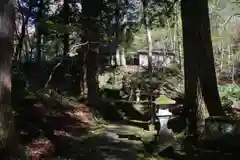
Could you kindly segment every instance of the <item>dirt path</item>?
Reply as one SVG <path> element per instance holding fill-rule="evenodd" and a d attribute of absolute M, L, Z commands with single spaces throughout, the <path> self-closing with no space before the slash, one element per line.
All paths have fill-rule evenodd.
<path fill-rule="evenodd" d="M 88 108 L 81 104 L 76 104 L 69 106 L 63 106 L 53 101 L 50 108 L 50 102 L 44 100 L 44 103 L 36 101 L 33 102 L 28 100 L 29 106 L 24 105 L 26 110 L 19 112 L 18 123 L 19 131 L 21 131 L 21 144 L 24 148 L 26 154 L 25 156 L 32 160 L 44 159 L 69 160 L 129 160 L 145 160 L 138 156 L 144 152 L 143 145 L 141 139 L 144 129 L 128 125 L 108 123 L 108 125 L 97 124 L 93 124 L 88 121 L 92 117 Z M 93 125 L 95 129 L 89 128 L 87 127 Z"/>
<path fill-rule="evenodd" d="M 58 149 L 58 158 L 61 159 L 66 159 L 66 158 L 74 160 L 74 159 L 97 160 L 95 159 L 102 160 L 134 160 L 138 159 L 139 150 L 143 148 L 142 142 L 138 140 L 129 140 L 126 138 L 119 138 L 118 134 L 128 133 L 135 134 L 130 132 L 134 131 L 129 126 L 125 126 L 115 125 L 111 124 L 113 125 L 104 126 L 101 130 L 96 133 L 93 133 L 92 135 L 82 139 L 80 138 L 76 138 L 73 140 L 68 139 L 65 144 L 63 149 L 59 148 Z"/>

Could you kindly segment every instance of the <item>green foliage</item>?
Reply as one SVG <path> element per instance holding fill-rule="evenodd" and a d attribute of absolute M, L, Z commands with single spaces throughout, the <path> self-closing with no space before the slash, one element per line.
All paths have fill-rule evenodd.
<path fill-rule="evenodd" d="M 218 87 L 221 99 L 223 103 L 231 102 L 233 101 L 240 100 L 240 85 L 234 84 L 229 84 L 225 85 L 219 85 Z"/>
<path fill-rule="evenodd" d="M 99 76 L 98 81 L 99 79 L 99 87 L 102 88 L 116 89 L 120 89 L 122 86 L 122 81 L 123 77 L 127 75 L 128 74 L 122 71 L 117 68 L 118 69 L 110 70 L 112 71 L 107 71 L 104 73 L 100 75 Z"/>
<path fill-rule="evenodd" d="M 131 88 L 139 88 L 143 90 L 148 93 L 154 90 L 162 91 L 167 97 L 175 97 L 179 96 L 180 92 L 181 94 L 183 90 L 182 82 L 182 78 L 181 74 L 176 74 L 174 69 L 168 68 L 164 68 L 164 70 L 163 72 L 159 71 L 154 71 L 152 75 L 151 76 L 148 70 L 147 70 L 143 72 L 134 74 L 130 77 L 131 84 Z M 173 73 L 175 74 L 170 74 Z"/>
<path fill-rule="evenodd" d="M 47 26 L 48 31 L 54 33 L 62 33 L 62 34 L 66 33 L 71 32 L 78 27 L 80 28 L 80 25 L 76 24 L 72 25 L 74 24 L 70 25 L 65 25 L 61 23 L 59 23 L 52 21 L 46 21 L 44 24 L 46 28 Z"/>
<path fill-rule="evenodd" d="M 174 6 L 176 2 L 176 0 L 164 0 L 162 1 L 154 0 L 149 3 L 149 7 L 148 11 L 149 21 L 151 28 L 156 28 L 162 27 L 162 28 L 166 26 L 166 23 L 169 19 L 171 24 L 175 23 L 172 18 L 174 9 Z M 172 24 L 171 26 L 173 26 Z"/>

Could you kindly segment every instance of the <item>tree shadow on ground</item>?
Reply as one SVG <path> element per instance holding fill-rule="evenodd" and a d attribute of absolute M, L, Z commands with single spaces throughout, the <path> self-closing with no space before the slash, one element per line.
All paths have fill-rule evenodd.
<path fill-rule="evenodd" d="M 15 107 L 17 113 L 16 118 L 17 131 L 19 131 L 21 144 L 24 145 L 30 159 L 73 159 L 77 159 L 96 160 L 94 159 L 103 160 L 107 159 L 128 160 L 132 160 L 137 159 L 137 151 L 135 148 L 135 144 L 127 140 L 119 140 L 115 131 L 108 131 L 112 134 L 93 134 L 89 132 L 89 120 L 91 116 L 83 112 L 89 112 L 87 107 L 81 104 L 73 106 L 64 106 L 61 104 L 54 101 L 38 99 L 29 99 L 18 102 L 18 106 Z M 167 157 L 170 159 L 209 159 L 209 157 L 212 159 L 231 159 L 237 154 L 227 154 L 223 151 L 218 153 L 214 152 L 195 153 L 191 155 L 189 150 L 187 156 L 179 154 L 170 150 L 159 154 L 160 156 Z"/>
<path fill-rule="evenodd" d="M 53 158 L 70 159 L 103 160 L 108 159 L 131 160 L 136 159 L 136 153 L 132 144 L 118 140 L 116 134 L 93 135 L 93 134 L 89 132 L 89 121 L 92 115 L 89 113 L 84 114 L 83 112 L 89 112 L 89 109 L 80 104 L 77 106 L 64 106 L 55 101 L 51 101 L 35 99 L 26 99 L 19 102 L 19 107 L 15 106 L 17 114 L 16 117 L 16 122 L 17 130 L 20 135 L 20 143 L 24 146 L 29 158 L 32 159 L 46 159 Z"/>
<path fill-rule="evenodd" d="M 72 136 L 73 137 L 77 136 L 78 137 L 84 134 L 88 134 L 88 129 L 92 116 L 88 107 L 84 105 L 80 104 L 73 106 L 65 106 L 61 104 L 55 100 L 37 99 L 24 99 L 14 103 L 13 105 L 16 113 L 15 121 L 16 129 L 20 136 L 20 142 L 25 148 L 28 155 L 32 158 L 36 158 L 45 155 L 51 155 L 54 151 L 55 146 L 56 148 L 55 139 L 56 135 Z"/>
<path fill-rule="evenodd" d="M 103 136 L 94 136 L 82 141 L 72 138 L 64 136 L 65 137 L 61 136 L 56 137 L 55 142 L 54 141 L 56 147 L 54 157 L 60 157 L 66 159 L 66 158 L 77 159 L 96 160 L 94 159 L 103 160 L 111 159 L 124 160 L 132 160 L 136 159 L 136 153 L 133 149 L 133 145 L 125 142 L 119 142 L 113 138 L 112 138 L 108 136 L 101 135 Z"/>

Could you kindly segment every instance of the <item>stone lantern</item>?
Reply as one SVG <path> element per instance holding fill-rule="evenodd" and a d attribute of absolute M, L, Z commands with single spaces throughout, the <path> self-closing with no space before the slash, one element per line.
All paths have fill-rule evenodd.
<path fill-rule="evenodd" d="M 172 130 L 167 127 L 168 122 L 172 115 L 172 112 L 169 111 L 169 107 L 170 108 L 175 104 L 177 103 L 173 100 L 163 95 L 160 95 L 154 102 L 156 106 L 156 118 L 158 119 L 160 127 L 159 127 L 160 129 L 156 132 L 161 133 L 161 132 L 170 133 L 171 135 L 172 131 Z"/>

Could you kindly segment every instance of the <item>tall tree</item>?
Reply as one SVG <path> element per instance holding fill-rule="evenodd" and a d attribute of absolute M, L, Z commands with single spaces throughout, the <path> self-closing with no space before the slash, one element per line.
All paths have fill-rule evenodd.
<path fill-rule="evenodd" d="M 217 87 L 215 70 L 213 52 L 211 39 L 210 34 L 210 25 L 208 11 L 208 0 L 181 0 L 181 6 L 183 34 L 184 63 L 185 85 L 185 105 L 190 123 L 190 132 L 195 132 L 199 126 L 204 123 L 205 113 L 208 111 L 211 116 L 219 116 L 224 115 L 219 96 Z M 199 97 L 202 95 L 206 105 L 206 109 L 203 105 L 199 104 Z"/>
<path fill-rule="evenodd" d="M 39 9 L 37 15 L 37 22 L 38 20 L 36 28 L 37 32 L 37 40 L 36 49 L 37 55 L 36 54 L 37 59 L 36 57 L 38 63 L 40 64 L 41 63 L 42 55 L 42 47 L 43 33 L 42 28 L 41 21 L 43 17 L 43 11 L 44 5 L 43 0 L 40 0 L 39 3 L 39 7 L 38 7 Z"/>
<path fill-rule="evenodd" d="M 198 60 L 197 58 L 196 49 L 198 46 L 197 27 L 197 18 L 196 20 L 197 14 L 193 6 L 195 5 L 193 0 L 182 0 L 181 3 L 182 28 L 183 32 L 183 43 L 184 57 L 184 61 L 185 91 L 185 104 L 186 116 L 187 116 L 190 123 L 189 130 L 192 133 L 194 133 L 196 129 L 196 110 L 198 106 L 197 101 L 197 87 L 198 79 L 196 70 L 197 71 L 198 70 L 197 65 Z"/>
<path fill-rule="evenodd" d="M 22 23 L 20 36 L 18 40 L 18 43 L 16 47 L 15 57 L 16 59 L 20 59 L 21 55 L 22 55 L 23 45 L 26 33 L 27 25 L 29 21 L 30 16 L 32 11 L 33 6 L 32 4 L 32 0 L 29 0 L 28 5 L 28 12 L 26 16 L 25 16 L 23 11 L 21 13 L 22 19 Z M 18 3 L 18 7 L 21 8 L 20 10 L 24 10 L 20 7 L 23 7 L 19 4 Z M 28 57 L 27 58 L 28 60 Z"/>
<path fill-rule="evenodd" d="M 115 16 L 116 24 L 116 28 L 115 32 L 116 36 L 116 59 L 115 57 L 116 63 L 115 61 L 116 66 L 126 66 L 126 60 L 125 56 L 124 47 L 122 45 L 123 41 L 124 31 L 126 28 L 128 26 L 121 23 L 124 21 L 122 16 L 124 15 L 120 12 L 122 9 L 125 15 L 125 11 L 122 6 L 127 6 L 126 1 L 124 5 L 121 0 L 116 0 Z"/>
<path fill-rule="evenodd" d="M 83 18 L 84 18 L 83 22 L 84 32 L 83 41 L 87 42 L 87 45 L 84 46 L 86 54 L 86 58 L 87 78 L 88 98 L 88 103 L 91 105 L 98 105 L 99 100 L 99 96 L 98 75 L 98 58 L 100 42 L 100 14 L 102 9 L 103 1 L 104 0 L 83 0 L 82 3 L 83 8 L 82 9 Z M 94 8 L 93 6 L 94 3 Z"/>
<path fill-rule="evenodd" d="M 120 32 L 120 2 L 119 4 L 120 0 L 116 0 L 115 16 L 116 26 L 116 59 L 115 57 L 116 61 L 115 64 L 117 65 L 115 66 L 119 66 L 121 65 L 120 54 L 120 40 L 119 36 Z"/>
<path fill-rule="evenodd" d="M 150 72 L 152 73 L 152 47 L 153 49 L 152 38 L 151 31 L 149 23 L 149 19 L 148 15 L 149 11 L 148 10 L 149 0 L 143 0 L 143 16 L 144 26 L 146 30 L 147 37 L 148 47 L 148 67 Z"/>
<path fill-rule="evenodd" d="M 11 154 L 12 149 L 16 146 L 14 139 L 13 140 L 14 134 L 14 119 L 13 112 L 11 106 L 11 70 L 13 50 L 13 44 L 14 22 L 14 0 L 1 0 L 0 3 L 0 33 L 1 31 L 0 38 L 0 44 L 1 48 L 0 59 L 0 110 L 0 149 L 1 153 L 0 157 L 2 158 L 2 156 L 7 156 L 4 154 Z"/>
<path fill-rule="evenodd" d="M 199 66 L 200 70 L 199 74 L 200 78 L 200 83 L 202 91 L 203 97 L 210 115 L 213 116 L 220 116 L 225 115 L 223 109 L 221 105 L 220 97 L 218 92 L 217 83 L 214 60 L 213 50 L 211 38 L 210 22 L 209 17 L 208 1 L 206 0 L 199 0 L 197 6 L 198 4 L 198 7 L 197 12 L 198 10 L 200 16 L 198 21 L 199 31 L 200 45 L 199 61 L 200 61 Z"/>
<path fill-rule="evenodd" d="M 64 22 L 65 28 L 68 24 L 69 25 L 70 9 L 69 4 L 69 0 L 64 0 L 63 8 Z M 68 54 L 69 50 L 69 34 L 68 30 L 66 30 L 63 36 L 63 46 L 64 44 L 63 51 L 63 55 L 67 56 L 66 55 Z"/>

